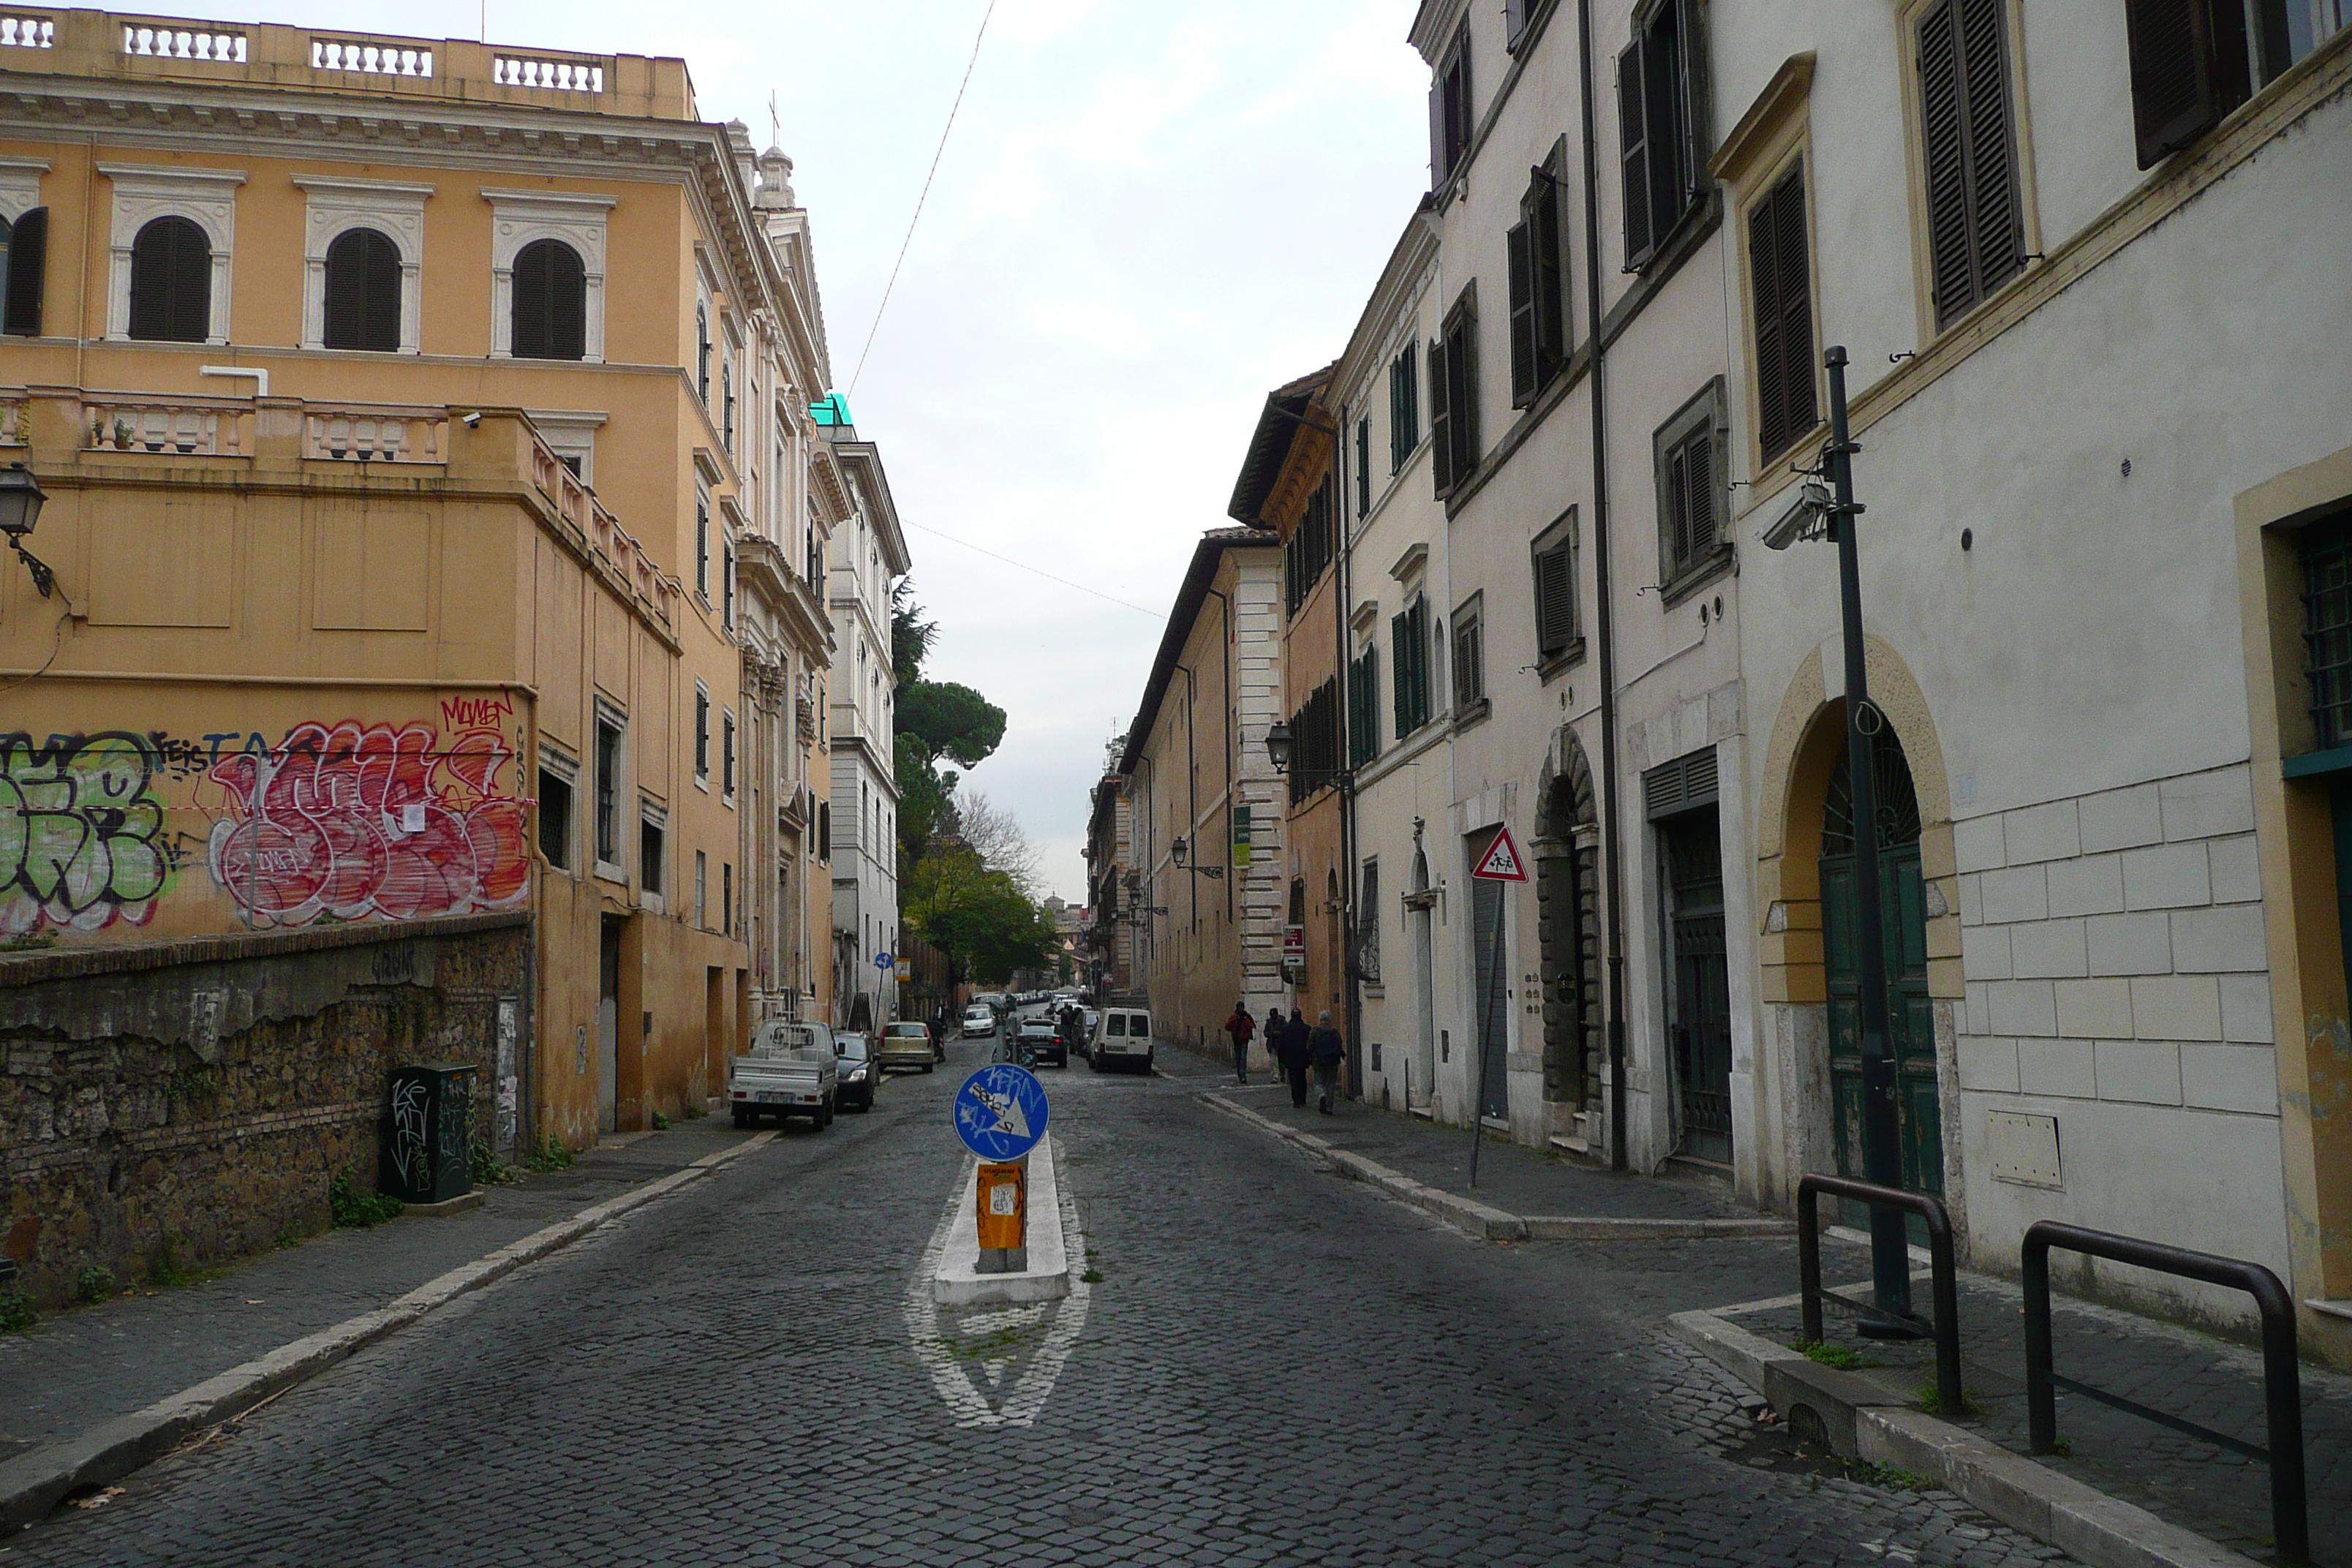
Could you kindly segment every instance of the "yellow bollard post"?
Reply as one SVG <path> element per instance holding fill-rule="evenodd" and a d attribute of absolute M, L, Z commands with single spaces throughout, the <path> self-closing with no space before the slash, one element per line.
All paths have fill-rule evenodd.
<path fill-rule="evenodd" d="M 982 1163 L 977 1167 L 975 1212 L 980 1252 L 978 1270 L 985 1274 L 1025 1271 L 1026 1160 L 1010 1163 Z"/>

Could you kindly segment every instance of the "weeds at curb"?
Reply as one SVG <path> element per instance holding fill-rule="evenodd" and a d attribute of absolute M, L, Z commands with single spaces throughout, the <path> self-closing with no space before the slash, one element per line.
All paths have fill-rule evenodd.
<path fill-rule="evenodd" d="M 476 1184 L 488 1186 L 509 1184 L 520 1178 L 500 1158 L 486 1138 L 476 1137 L 472 1142 L 470 1151 L 471 1175 Z"/>
<path fill-rule="evenodd" d="M 337 1173 L 331 1184 L 329 1197 L 337 1228 L 368 1228 L 398 1216 L 405 1206 L 400 1200 L 382 1194 L 357 1191 L 349 1171 Z"/>
<path fill-rule="evenodd" d="M 154 1261 L 148 1272 L 148 1283 L 160 1289 L 175 1289 L 194 1282 L 198 1277 L 197 1271 L 187 1267 L 182 1254 L 185 1243 L 183 1238 L 167 1232 L 158 1247 Z"/>
<path fill-rule="evenodd" d="M 39 1322 L 39 1314 L 28 1299 L 14 1289 L 0 1292 L 0 1335 L 28 1330 Z"/>
<path fill-rule="evenodd" d="M 1791 1343 L 1791 1347 L 1814 1363 L 1836 1370 L 1851 1372 L 1872 1364 L 1858 1352 L 1850 1348 L 1825 1342 L 1800 1342 Z"/>
<path fill-rule="evenodd" d="M 82 1268 L 78 1276 L 74 1294 L 75 1300 L 85 1304 L 97 1305 L 111 1298 L 117 1291 L 116 1279 L 110 1270 L 98 1265 Z"/>
<path fill-rule="evenodd" d="M 564 1170 L 573 1163 L 574 1156 L 572 1151 L 551 1133 L 542 1133 L 538 1143 L 525 1162 L 525 1169 L 533 1173 L 550 1173 Z"/>
<path fill-rule="evenodd" d="M 1941 1415 L 1947 1414 L 1942 1408 L 1939 1393 L 1935 1379 L 1931 1376 L 1923 1380 L 1916 1392 L 1916 1407 L 1923 1413 L 1932 1415 Z M 1963 1385 L 1958 1415 L 1973 1415 L 1976 1409 L 1969 1391 Z"/>

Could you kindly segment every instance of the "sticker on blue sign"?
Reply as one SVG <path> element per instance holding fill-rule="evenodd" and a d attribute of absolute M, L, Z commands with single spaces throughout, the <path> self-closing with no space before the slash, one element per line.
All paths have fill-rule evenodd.
<path fill-rule="evenodd" d="M 952 1120 L 957 1132 L 968 1148 L 983 1160 L 1007 1163 L 1029 1154 L 1045 1132 L 1049 1112 L 1045 1089 L 1033 1073 L 1016 1064 L 998 1063 L 978 1068 L 962 1083 L 952 1104 Z"/>

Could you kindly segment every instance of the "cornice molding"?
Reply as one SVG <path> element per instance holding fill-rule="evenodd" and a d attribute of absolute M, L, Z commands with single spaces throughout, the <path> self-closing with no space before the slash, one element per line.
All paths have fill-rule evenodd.
<path fill-rule="evenodd" d="M 1811 51 L 1802 51 L 1785 60 L 1725 140 L 1709 163 L 1710 173 L 1734 186 L 1743 183 L 1757 160 L 1773 148 L 1790 120 L 1806 109 L 1817 56 Z"/>

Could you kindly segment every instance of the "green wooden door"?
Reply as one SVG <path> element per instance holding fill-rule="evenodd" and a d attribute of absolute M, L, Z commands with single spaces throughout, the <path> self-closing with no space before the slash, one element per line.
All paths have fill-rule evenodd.
<path fill-rule="evenodd" d="M 1907 765 L 1891 732 L 1882 731 L 1874 746 L 1881 907 L 1888 975 L 1888 1023 L 1896 1068 L 1902 1187 L 1940 1195 L 1944 1183 L 1935 1035 L 1929 994 L 1917 809 Z M 1839 1173 L 1858 1177 L 1864 1173 L 1862 1143 L 1862 1067 L 1855 935 L 1852 816 L 1845 760 L 1841 756 L 1825 806 L 1821 872 L 1835 1152 Z M 1850 1211 L 1847 1223 L 1867 1225 L 1862 1210 Z"/>

